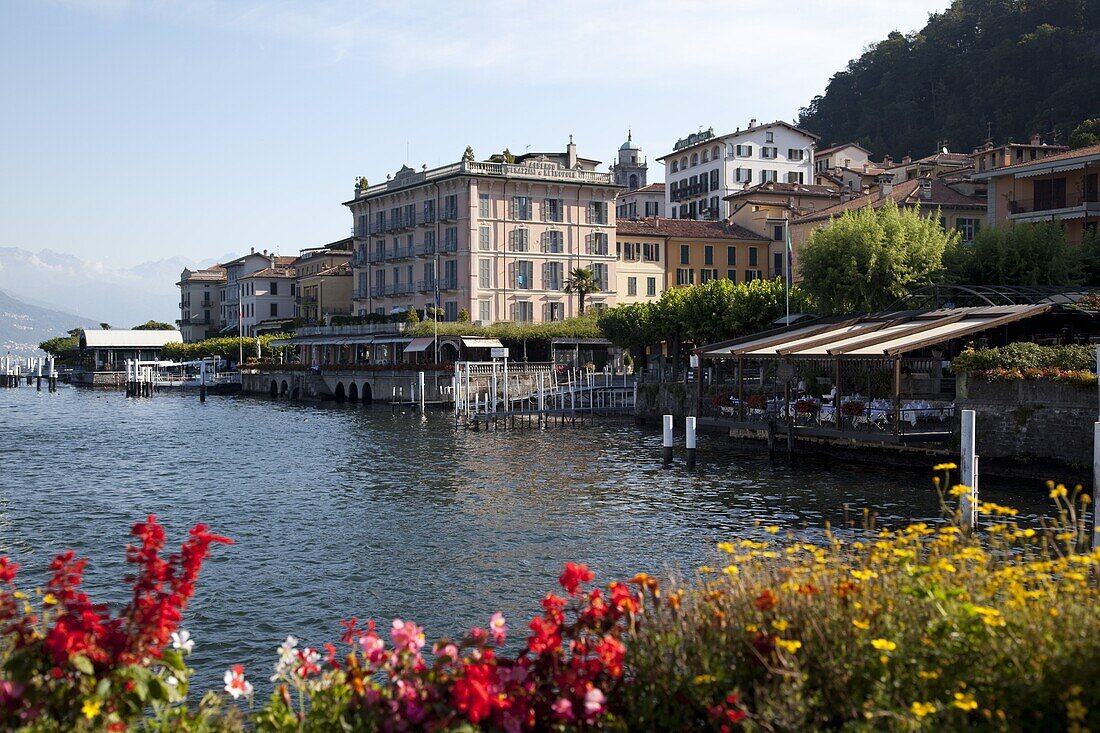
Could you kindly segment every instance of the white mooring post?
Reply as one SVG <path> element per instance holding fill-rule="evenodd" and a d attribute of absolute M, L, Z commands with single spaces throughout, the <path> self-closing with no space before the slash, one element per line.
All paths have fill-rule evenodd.
<path fill-rule="evenodd" d="M 425 412 L 426 401 L 425 398 L 425 372 L 421 371 L 418 374 L 418 381 L 417 390 L 419 398 L 420 408 L 421 413 Z"/>
<path fill-rule="evenodd" d="M 671 465 L 673 454 L 673 415 L 666 413 L 663 417 L 663 462 L 666 467 Z"/>
<path fill-rule="evenodd" d="M 964 527 L 969 531 L 973 531 L 977 523 L 978 505 L 978 457 L 976 453 L 976 414 L 974 410 L 962 410 L 961 416 L 960 477 L 961 483 L 970 488 L 970 492 L 962 495 L 960 505 Z"/>
<path fill-rule="evenodd" d="M 686 416 L 686 436 L 685 441 L 687 466 L 689 469 L 694 468 L 696 460 L 696 416 Z"/>
<path fill-rule="evenodd" d="M 539 370 L 538 375 L 538 410 L 540 414 L 544 412 L 545 406 L 545 395 L 544 391 L 545 387 L 545 373 Z"/>
<path fill-rule="evenodd" d="M 1098 421 L 1094 423 L 1094 481 L 1092 497 L 1093 523 L 1092 539 L 1093 538 L 1093 549 L 1100 548 L 1100 522 L 1097 517 L 1098 511 L 1097 503 L 1100 498 L 1100 384 L 1098 384 Z M 1100 344 L 1097 348 L 1095 373 L 1100 376 Z"/>

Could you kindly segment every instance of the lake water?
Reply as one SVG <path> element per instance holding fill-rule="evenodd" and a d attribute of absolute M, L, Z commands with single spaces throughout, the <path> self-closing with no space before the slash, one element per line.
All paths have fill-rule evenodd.
<path fill-rule="evenodd" d="M 214 550 L 183 623 L 195 636 L 196 690 L 217 686 L 222 670 L 240 662 L 261 690 L 273 664 L 275 648 L 289 632 L 314 645 L 339 639 L 341 618 L 411 618 L 427 626 L 429 640 L 486 623 L 490 613 L 501 609 L 518 636 L 567 561 L 586 561 L 602 582 L 644 571 L 661 574 L 715 561 L 715 542 L 760 533 L 757 522 L 818 535 L 825 520 L 843 523 L 845 507 L 874 507 L 887 522 L 938 515 L 928 473 L 803 459 L 793 465 L 772 462 L 757 452 L 733 449 L 723 438 L 701 436 L 698 470 L 661 467 L 660 435 L 622 422 L 591 427 L 493 433 L 455 430 L 450 413 L 393 414 L 388 407 L 320 406 L 250 398 L 159 395 L 147 400 L 63 387 L 55 395 L 25 387 L 0 392 L 0 551 L 23 565 L 24 585 L 40 582 L 52 554 L 70 547 L 91 560 L 86 584 L 93 600 L 123 602 L 124 545 L 132 522 L 155 513 L 169 529 L 169 546 L 178 546 L 198 520 L 237 542 Z M 1047 507 L 1038 482 L 1009 486 L 988 481 L 982 497 L 1037 512 Z"/>

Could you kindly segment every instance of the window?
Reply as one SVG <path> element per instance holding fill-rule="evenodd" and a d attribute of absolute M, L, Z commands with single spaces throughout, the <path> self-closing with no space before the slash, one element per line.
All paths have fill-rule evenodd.
<path fill-rule="evenodd" d="M 1066 178 L 1053 179 L 1037 180 L 1033 182 L 1034 211 L 1039 211 L 1066 207 Z"/>
<path fill-rule="evenodd" d="M 798 149 L 792 148 L 787 150 L 787 159 L 794 161 L 801 161 L 804 159 L 804 155 L 805 151 L 802 149 Z"/>
<path fill-rule="evenodd" d="M 659 202 L 654 201 L 652 202 L 647 201 L 645 204 L 645 216 L 658 216 L 660 212 L 659 211 Z"/>
<path fill-rule="evenodd" d="M 483 289 L 488 289 L 492 287 L 491 280 L 491 272 L 492 262 L 489 258 L 483 257 L 478 260 L 479 274 L 479 287 Z"/>
<path fill-rule="evenodd" d="M 671 166 L 671 172 L 678 172 L 679 168 L 678 161 L 674 160 L 673 159 Z"/>
<path fill-rule="evenodd" d="M 766 146 L 761 147 L 761 159 L 776 159 L 778 150 L 776 147 Z"/>
<path fill-rule="evenodd" d="M 545 199 L 543 210 L 543 219 L 547 221 L 562 222 L 564 219 L 563 213 L 564 209 L 562 199 Z"/>
<path fill-rule="evenodd" d="M 561 290 L 563 286 L 563 280 L 564 264 L 560 262 L 552 262 L 544 264 L 544 289 L 549 290 Z"/>
<path fill-rule="evenodd" d="M 532 199 L 528 196 L 513 196 L 513 218 L 524 221 L 531 220 L 532 216 Z"/>
<path fill-rule="evenodd" d="M 712 280 L 718 280 L 718 270 L 706 268 L 701 270 L 700 271 L 700 284 L 704 284 Z"/>
<path fill-rule="evenodd" d="M 748 266 L 753 267 L 758 266 L 758 247 L 748 247 Z"/>
<path fill-rule="evenodd" d="M 488 218 L 491 216 L 490 197 L 488 193 L 481 193 L 479 196 L 479 217 L 484 218 Z"/>
<path fill-rule="evenodd" d="M 453 300 L 444 302 L 444 320 L 452 322 L 457 321 L 458 317 L 458 302 Z"/>
<path fill-rule="evenodd" d="M 774 132 L 770 131 L 766 131 L 766 142 L 770 143 L 774 142 Z"/>
<path fill-rule="evenodd" d="M 713 251 L 714 249 L 712 245 L 704 245 L 704 265 L 713 265 Z"/>
<path fill-rule="evenodd" d="M 456 288 L 458 281 L 458 262 L 455 260 L 449 260 L 444 262 L 444 280 L 443 287 L 448 288 Z"/>
<path fill-rule="evenodd" d="M 688 164 L 688 160 L 686 156 L 682 156 L 679 162 L 680 164 L 680 169 L 683 170 L 687 168 Z"/>
<path fill-rule="evenodd" d="M 720 171 L 717 169 L 711 171 L 709 175 L 710 185 L 710 190 L 715 191 L 719 190 L 719 179 Z"/>
<path fill-rule="evenodd" d="M 727 266 L 736 266 L 737 262 L 737 250 L 736 246 L 727 246 Z"/>
<path fill-rule="evenodd" d="M 457 227 L 449 227 L 444 230 L 445 237 L 444 238 L 444 251 L 457 251 L 458 230 Z"/>
<path fill-rule="evenodd" d="M 433 223 L 435 220 L 435 200 L 427 200 L 423 202 L 423 219 L 424 223 Z"/>
<path fill-rule="evenodd" d="M 447 219 L 456 219 L 458 215 L 458 199 L 457 195 L 453 194 L 451 195 L 447 195 L 444 199 L 444 210 L 442 214 L 442 218 Z"/>
<path fill-rule="evenodd" d="M 375 291 L 375 295 L 382 295 L 385 288 L 385 272 L 382 268 L 375 271 L 375 280 L 376 278 Z"/>
<path fill-rule="evenodd" d="M 479 249 L 483 251 L 487 251 L 491 249 L 490 242 L 490 226 L 479 226 Z"/>
<path fill-rule="evenodd" d="M 435 285 L 435 275 L 434 262 L 429 262 L 424 264 L 423 271 L 423 276 L 425 289 L 429 288 L 434 289 Z"/>
<path fill-rule="evenodd" d="M 735 182 L 744 183 L 752 183 L 752 170 L 748 168 L 737 168 L 735 171 Z"/>
<path fill-rule="evenodd" d="M 642 245 L 643 249 L 643 260 L 647 262 L 660 262 L 660 245 L 653 243 L 645 243 Z"/>
<path fill-rule="evenodd" d="M 780 241 L 780 242 L 785 240 L 785 228 L 784 224 L 772 224 L 772 240 L 775 241 Z"/>
<path fill-rule="evenodd" d="M 734 283 L 737 283 L 736 270 L 732 269 L 727 269 L 727 279 Z"/>
<path fill-rule="evenodd" d="M 435 236 L 436 234 L 434 230 L 425 231 L 424 238 L 424 242 L 423 246 L 425 254 L 433 254 L 436 250 L 436 240 Z"/>
<path fill-rule="evenodd" d="M 403 222 L 405 226 L 415 226 L 415 220 L 416 208 L 415 204 L 409 204 L 404 207 Z"/>
<path fill-rule="evenodd" d="M 637 277 L 632 276 L 627 278 L 627 296 L 637 296 Z"/>
<path fill-rule="evenodd" d="M 647 277 L 647 297 L 655 297 L 657 293 L 656 281 L 656 277 Z"/>
<path fill-rule="evenodd" d="M 555 230 L 544 232 L 544 243 L 545 241 L 544 251 L 551 253 L 561 253 L 564 251 L 563 236 L 563 232 Z"/>
<path fill-rule="evenodd" d="M 491 309 L 492 301 L 488 300 L 480 300 L 478 303 L 478 319 L 484 323 L 491 321 Z"/>
<path fill-rule="evenodd" d="M 609 251 L 608 244 L 608 237 L 607 233 L 601 232 L 595 232 L 589 236 L 588 254 L 595 255 L 608 255 Z"/>
<path fill-rule="evenodd" d="M 560 302 L 550 302 L 545 305 L 545 320 L 550 321 L 559 321 L 564 319 L 564 303 Z"/>
<path fill-rule="evenodd" d="M 784 274 L 783 259 L 783 253 L 779 252 L 775 252 L 773 255 L 773 276 L 781 276 Z"/>
<path fill-rule="evenodd" d="M 272 296 L 278 295 L 278 283 L 273 281 L 269 283 L 269 291 Z"/>
<path fill-rule="evenodd" d="M 687 268 L 677 268 L 676 275 L 676 282 L 677 286 L 685 286 L 694 284 L 694 270 Z"/>
<path fill-rule="evenodd" d="M 528 301 L 520 301 L 515 304 L 515 320 L 522 322 L 529 322 L 533 321 L 533 304 Z"/>
<path fill-rule="evenodd" d="M 690 245 L 680 245 L 680 264 L 690 264 Z"/>
<path fill-rule="evenodd" d="M 979 229 L 979 220 L 975 218 L 960 218 L 956 218 L 956 228 L 961 234 L 962 241 L 967 242 L 973 241 Z"/>
<path fill-rule="evenodd" d="M 776 182 L 778 177 L 778 170 L 761 170 L 761 183 L 772 182 Z"/>
<path fill-rule="evenodd" d="M 515 275 L 514 287 L 517 289 L 532 289 L 533 266 L 533 262 L 525 260 L 520 260 L 515 263 L 513 267 Z"/>
<path fill-rule="evenodd" d="M 702 154 L 702 162 L 707 163 L 705 162 L 709 162 L 710 158 L 709 154 L 709 150 L 704 150 Z"/>
<path fill-rule="evenodd" d="M 796 172 L 788 172 L 786 175 L 786 183 L 795 183 L 800 184 L 804 183 L 804 174 L 801 170 Z"/>
<path fill-rule="evenodd" d="M 518 252 L 525 252 L 529 251 L 529 230 L 525 228 L 516 229 L 511 232 L 511 250 Z"/>
<path fill-rule="evenodd" d="M 699 162 L 699 158 L 698 153 L 693 153 L 691 157 L 691 166 L 696 166 Z"/>
<path fill-rule="evenodd" d="M 752 145 L 737 145 L 735 149 L 735 155 L 738 157 L 752 157 Z"/>
<path fill-rule="evenodd" d="M 746 274 L 745 281 L 748 282 L 753 280 L 762 279 L 762 275 L 761 271 L 757 269 L 758 270 L 746 270 Z"/>
<path fill-rule="evenodd" d="M 710 200 L 710 204 L 709 208 L 710 214 L 712 218 L 719 218 L 719 200 L 717 196 L 712 196 Z"/>
<path fill-rule="evenodd" d="M 608 209 L 607 202 L 594 201 L 589 204 L 588 212 L 589 216 L 589 223 L 604 225 L 608 223 Z"/>
<path fill-rule="evenodd" d="M 591 268 L 594 278 L 599 285 L 601 291 L 609 291 L 609 286 L 608 275 L 609 269 L 607 263 L 592 263 Z"/>

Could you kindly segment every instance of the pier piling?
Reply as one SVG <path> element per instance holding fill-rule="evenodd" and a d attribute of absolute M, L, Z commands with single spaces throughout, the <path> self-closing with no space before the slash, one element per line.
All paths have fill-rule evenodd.
<path fill-rule="evenodd" d="M 974 410 L 961 410 L 960 478 L 963 485 L 967 486 L 970 490 L 961 497 L 961 507 L 963 524 L 969 531 L 973 531 L 977 524 L 978 504 L 978 456 L 976 452 L 976 414 Z"/>
<path fill-rule="evenodd" d="M 696 416 L 687 416 L 685 420 L 686 428 L 686 435 L 685 439 L 687 468 L 694 469 L 696 461 Z"/>
<path fill-rule="evenodd" d="M 666 467 L 671 465 L 673 457 L 673 415 L 666 413 L 663 417 L 663 462 Z"/>

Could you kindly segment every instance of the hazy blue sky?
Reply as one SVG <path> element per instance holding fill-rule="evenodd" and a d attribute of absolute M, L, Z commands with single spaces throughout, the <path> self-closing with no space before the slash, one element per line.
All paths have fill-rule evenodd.
<path fill-rule="evenodd" d="M 681 136 L 708 125 L 723 133 L 749 120 L 791 119 L 849 59 L 892 30 L 916 30 L 948 0 L 834 0 L 830 2 L 593 2 L 589 0 L 448 2 L 135 0 L 0 1 L 0 246 L 59 250 L 118 267 L 180 254 L 197 259 L 255 248 L 289 253 L 346 236 L 351 220 L 341 202 L 350 198 L 356 175 L 379 181 L 403 164 L 432 166 L 456 160 L 468 143 L 481 158 L 508 146 L 513 152 L 562 149 L 572 132 L 582 155 L 609 162 L 630 126 L 651 161 Z"/>

